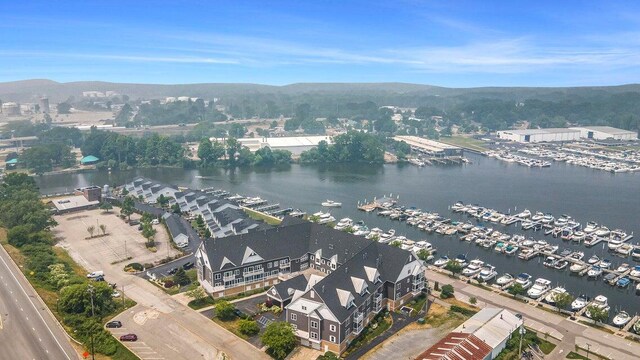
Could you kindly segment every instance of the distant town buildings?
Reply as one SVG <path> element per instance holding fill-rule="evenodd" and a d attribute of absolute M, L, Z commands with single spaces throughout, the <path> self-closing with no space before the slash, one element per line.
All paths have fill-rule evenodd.
<path fill-rule="evenodd" d="M 276 137 L 244 138 L 238 139 L 238 142 L 244 146 L 248 147 L 250 151 L 254 152 L 262 148 L 268 147 L 272 150 L 288 150 L 294 155 L 299 155 L 303 152 L 318 146 L 321 141 L 325 141 L 329 144 L 333 143 L 332 137 L 328 136 L 296 136 L 294 137 Z M 224 139 L 219 139 L 211 138 L 211 141 L 215 141 L 224 142 Z"/>
<path fill-rule="evenodd" d="M 14 102 L 7 102 L 2 104 L 2 113 L 6 116 L 20 116 L 21 114 L 21 109 L 19 104 Z"/>
<path fill-rule="evenodd" d="M 82 96 L 86 98 L 108 98 L 113 97 L 119 95 L 116 91 L 108 91 L 104 92 L 98 91 L 84 91 L 83 93 L 82 91 Z"/>

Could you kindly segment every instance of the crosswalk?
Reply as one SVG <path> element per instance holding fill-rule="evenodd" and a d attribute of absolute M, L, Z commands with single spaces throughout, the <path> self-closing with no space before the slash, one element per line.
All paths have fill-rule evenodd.
<path fill-rule="evenodd" d="M 143 341 L 138 340 L 134 342 L 122 342 L 122 344 L 135 354 L 142 360 L 164 360 L 165 358 L 160 354 L 148 345 Z M 123 335 L 130 333 L 124 328 L 110 329 L 114 336 L 119 339 Z"/>

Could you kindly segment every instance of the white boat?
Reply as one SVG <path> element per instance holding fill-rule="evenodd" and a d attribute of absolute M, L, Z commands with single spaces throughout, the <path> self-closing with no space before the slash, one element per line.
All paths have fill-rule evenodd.
<path fill-rule="evenodd" d="M 562 287 L 558 287 L 551 289 L 549 293 L 545 296 L 544 301 L 550 304 L 555 304 L 557 296 L 561 294 L 567 293 L 566 289 Z"/>
<path fill-rule="evenodd" d="M 571 237 L 571 241 L 575 242 L 579 242 L 578 243 L 584 240 L 586 235 L 583 231 L 574 231 Z"/>
<path fill-rule="evenodd" d="M 531 298 L 534 299 L 538 299 L 541 295 L 545 293 L 550 289 L 551 281 L 548 280 L 543 278 L 538 278 L 537 280 L 536 278 L 534 285 L 527 291 L 527 295 Z"/>
<path fill-rule="evenodd" d="M 599 229 L 595 231 L 595 235 L 599 237 L 604 237 L 609 236 L 610 232 L 610 231 L 606 226 L 605 228 L 604 226 Z"/>
<path fill-rule="evenodd" d="M 580 295 L 571 303 L 571 307 L 572 311 L 578 311 L 585 307 L 588 303 L 588 298 L 584 295 Z"/>
<path fill-rule="evenodd" d="M 514 278 L 511 274 L 507 273 L 497 278 L 496 283 L 497 284 L 501 286 L 505 285 L 513 281 L 514 279 Z"/>
<path fill-rule="evenodd" d="M 579 263 L 575 263 L 570 266 L 569 271 L 573 273 L 579 273 L 585 269 L 587 265 L 585 264 Z"/>
<path fill-rule="evenodd" d="M 630 266 L 629 264 L 625 263 L 623 263 L 614 270 L 614 272 L 621 274 L 629 270 Z"/>
<path fill-rule="evenodd" d="M 530 275 L 526 273 L 523 273 L 519 274 L 515 282 L 516 283 L 521 285 L 523 289 L 528 289 L 532 284 L 531 279 L 531 275 Z"/>
<path fill-rule="evenodd" d="M 611 261 L 607 259 L 602 259 L 598 264 L 598 266 L 604 269 L 609 269 L 611 265 Z"/>
<path fill-rule="evenodd" d="M 484 264 L 484 262 L 478 259 L 475 259 L 470 261 L 469 265 L 467 267 L 463 269 L 462 274 L 463 275 L 469 277 L 471 277 L 477 274 L 481 271 L 482 267 Z"/>
<path fill-rule="evenodd" d="M 592 278 L 596 278 L 602 274 L 603 272 L 602 268 L 599 267 L 594 265 L 588 270 L 587 275 L 588 277 Z"/>
<path fill-rule="evenodd" d="M 591 265 L 595 265 L 595 264 L 600 262 L 601 261 L 599 257 L 596 255 L 592 255 L 587 261 L 587 263 Z"/>
<path fill-rule="evenodd" d="M 478 275 L 478 278 L 484 282 L 488 282 L 490 281 L 497 276 L 497 271 L 495 270 L 495 266 L 493 266 L 489 264 L 485 264 Z"/>
<path fill-rule="evenodd" d="M 623 327 L 630 321 L 632 317 L 625 311 L 620 311 L 613 319 L 613 324 L 618 327 Z"/>
<path fill-rule="evenodd" d="M 326 201 L 321 203 L 322 206 L 327 207 L 341 207 L 342 205 L 342 203 L 340 202 L 336 202 L 332 200 L 326 200 Z"/>
<path fill-rule="evenodd" d="M 573 252 L 570 257 L 577 260 L 582 260 L 584 257 L 584 252 L 580 251 L 575 251 L 577 252 Z"/>
<path fill-rule="evenodd" d="M 589 234 L 593 233 L 598 230 L 598 224 L 594 222 L 588 222 L 584 229 L 583 230 L 584 233 Z"/>
<path fill-rule="evenodd" d="M 596 296 L 593 302 L 589 306 L 592 306 L 598 308 L 607 312 L 609 311 L 610 307 L 608 304 L 608 298 L 603 295 L 600 295 Z M 585 316 L 591 319 L 591 315 L 589 311 L 589 307 L 588 306 L 586 312 L 585 310 Z"/>
<path fill-rule="evenodd" d="M 430 252 L 435 252 L 435 250 L 432 245 L 432 244 L 426 241 L 419 241 L 414 244 L 413 251 L 417 253 L 418 252 L 422 250 L 426 250 Z"/>
<path fill-rule="evenodd" d="M 610 239 L 608 242 L 608 249 L 611 251 L 615 251 L 623 245 L 623 241 L 622 240 L 614 239 Z"/>
<path fill-rule="evenodd" d="M 516 214 L 515 216 L 521 219 L 528 219 L 532 215 L 530 211 L 527 209 L 526 209 L 520 213 Z"/>
<path fill-rule="evenodd" d="M 312 216 L 316 218 L 317 220 L 316 222 L 319 224 L 324 224 L 335 221 L 336 220 L 330 213 L 316 212 L 318 213 L 314 213 Z"/>
<path fill-rule="evenodd" d="M 640 265 L 636 265 L 631 271 L 629 275 L 635 277 L 640 277 Z"/>
<path fill-rule="evenodd" d="M 438 267 L 443 267 L 451 260 L 446 256 L 442 256 L 434 262 L 434 265 Z"/>
<path fill-rule="evenodd" d="M 349 218 L 343 218 L 339 220 L 339 222 L 335 225 L 334 229 L 339 230 L 343 230 L 349 227 L 353 226 L 353 220 Z"/>
<path fill-rule="evenodd" d="M 541 221 L 545 216 L 545 214 L 541 212 L 536 212 L 531 218 L 532 221 L 535 222 Z"/>

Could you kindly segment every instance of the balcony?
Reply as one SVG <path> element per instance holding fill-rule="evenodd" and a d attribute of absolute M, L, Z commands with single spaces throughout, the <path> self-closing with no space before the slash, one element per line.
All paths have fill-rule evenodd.
<path fill-rule="evenodd" d="M 223 280 L 224 282 L 231 281 L 235 279 L 235 274 L 230 274 L 232 275 L 223 275 Z"/>
<path fill-rule="evenodd" d="M 374 301 L 373 311 L 377 313 L 378 312 L 381 310 L 381 306 L 383 297 L 381 293 L 380 293 L 375 296 Z"/>
<path fill-rule="evenodd" d="M 280 263 L 279 266 L 280 269 L 289 269 L 290 267 L 290 263 Z"/>
<path fill-rule="evenodd" d="M 364 314 L 361 312 L 359 312 L 355 314 L 353 324 L 353 329 L 355 334 L 359 334 L 363 329 L 363 324 Z"/>
<path fill-rule="evenodd" d="M 250 271 L 245 271 L 243 272 L 243 276 L 246 277 L 255 275 L 264 273 L 264 269 L 262 268 L 258 269 L 257 269 Z"/>

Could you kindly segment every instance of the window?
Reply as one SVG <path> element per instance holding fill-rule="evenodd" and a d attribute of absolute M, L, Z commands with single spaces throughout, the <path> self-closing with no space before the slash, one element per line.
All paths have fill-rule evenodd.
<path fill-rule="evenodd" d="M 324 266 L 326 263 L 325 259 L 322 259 L 321 262 Z"/>
<path fill-rule="evenodd" d="M 272 263 L 270 262 L 267 263 L 267 268 L 270 268 L 268 269 L 272 268 Z"/>
<path fill-rule="evenodd" d="M 235 271 L 235 275 L 239 275 L 240 271 L 241 270 L 237 269 Z"/>
<path fill-rule="evenodd" d="M 302 310 L 305 310 L 306 312 L 307 308 L 305 305 L 304 305 L 302 305 Z"/>
<path fill-rule="evenodd" d="M 331 335 L 330 337 L 329 335 L 329 341 L 335 343 L 336 341 L 336 340 L 335 336 Z"/>
<path fill-rule="evenodd" d="M 295 324 L 291 324 L 293 329 L 294 329 L 295 332 L 297 329 L 297 325 Z"/>
<path fill-rule="evenodd" d="M 291 319 L 292 321 L 296 321 L 297 319 L 297 314 L 293 313 L 291 315 Z"/>
<path fill-rule="evenodd" d="M 334 263 L 331 264 L 331 269 L 334 270 L 336 269 L 336 264 Z"/>
<path fill-rule="evenodd" d="M 312 291 L 314 290 L 310 291 L 310 297 L 313 299 L 315 295 L 314 291 Z"/>
<path fill-rule="evenodd" d="M 304 261 L 308 260 L 308 255 L 307 254 L 303 255 L 300 259 L 300 261 Z"/>
<path fill-rule="evenodd" d="M 318 334 L 314 332 L 311 332 L 310 334 L 310 338 L 313 339 L 318 339 Z"/>
<path fill-rule="evenodd" d="M 310 257 L 310 260 L 314 260 L 314 256 L 312 254 Z"/>
<path fill-rule="evenodd" d="M 216 274 L 215 275 L 215 280 L 220 280 L 221 276 L 221 275 L 222 274 L 218 273 Z"/>
<path fill-rule="evenodd" d="M 336 326 L 334 325 L 330 325 L 330 330 L 331 332 L 335 332 L 336 330 Z"/>
<path fill-rule="evenodd" d="M 318 327 L 318 323 L 317 321 L 313 321 L 312 319 L 311 324 L 311 328 L 313 329 L 317 329 Z"/>

